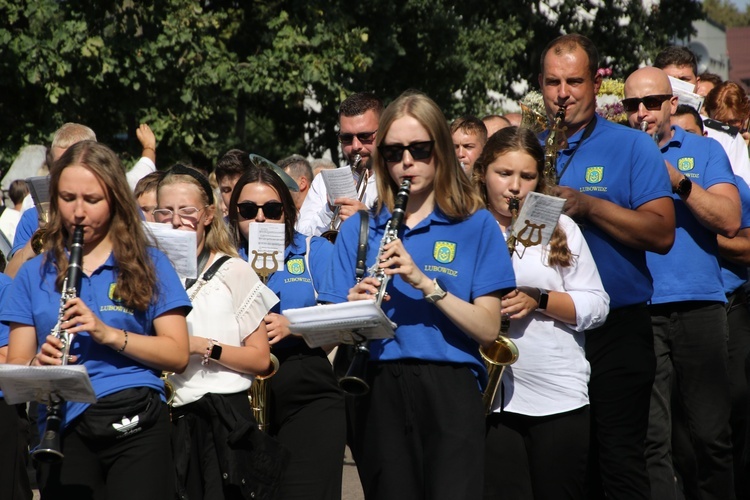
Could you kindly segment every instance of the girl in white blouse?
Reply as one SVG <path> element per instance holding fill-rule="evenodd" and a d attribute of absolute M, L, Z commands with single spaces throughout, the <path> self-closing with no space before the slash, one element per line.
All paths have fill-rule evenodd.
<path fill-rule="evenodd" d="M 548 245 L 525 246 L 517 241 L 512 257 L 518 288 L 502 298 L 502 313 L 510 318 L 509 336 L 519 348 L 519 359 L 506 370 L 487 425 L 485 464 L 485 498 L 524 499 L 545 499 L 582 498 L 589 439 L 589 404 L 587 388 L 590 370 L 584 351 L 584 330 L 593 328 L 604 322 L 609 309 L 609 298 L 604 290 L 595 264 L 581 231 L 569 217 L 562 215 Z M 511 127 L 499 131 L 490 138 L 474 167 L 473 180 L 506 237 L 511 225 L 510 198 L 519 198 L 521 205 L 530 191 L 545 192 L 547 188 L 543 176 L 544 152 L 535 135 L 530 130 Z"/>

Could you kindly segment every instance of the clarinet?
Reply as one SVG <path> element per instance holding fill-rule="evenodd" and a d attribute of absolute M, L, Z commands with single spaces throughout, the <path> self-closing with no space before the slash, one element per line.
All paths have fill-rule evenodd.
<path fill-rule="evenodd" d="M 404 222 L 405 211 L 410 192 L 411 179 L 407 178 L 403 180 L 395 199 L 394 210 L 392 215 L 386 226 L 385 231 L 380 243 L 377 257 L 374 264 L 368 270 L 369 276 L 377 278 L 380 282 L 376 296 L 376 303 L 379 308 L 386 293 L 386 288 L 391 276 L 385 273 L 384 269 L 379 266 L 385 246 L 398 238 L 398 231 Z M 369 386 L 366 381 L 366 371 L 370 355 L 368 340 L 356 344 L 354 348 L 354 356 L 346 375 L 339 380 L 339 384 L 342 390 L 349 395 L 358 396 L 366 394 L 369 390 Z"/>
<path fill-rule="evenodd" d="M 66 307 L 68 301 L 77 297 L 80 291 L 82 276 L 83 242 L 83 226 L 75 226 L 70 253 L 69 263 L 66 276 L 63 282 L 57 322 L 50 334 L 62 341 L 62 365 L 67 365 L 71 346 L 74 335 L 61 327 Z M 49 396 L 51 403 L 48 407 L 48 412 L 40 445 L 30 454 L 33 458 L 42 463 L 59 463 L 64 457 L 61 448 L 60 434 L 62 418 L 62 399 L 53 394 Z"/>

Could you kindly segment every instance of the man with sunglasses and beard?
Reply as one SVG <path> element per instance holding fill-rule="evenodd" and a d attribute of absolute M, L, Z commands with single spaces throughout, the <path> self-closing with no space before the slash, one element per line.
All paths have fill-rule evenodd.
<path fill-rule="evenodd" d="M 340 206 L 339 215 L 342 222 L 359 210 L 366 210 L 372 207 L 377 197 L 375 178 L 372 174 L 370 162 L 371 153 L 375 146 L 378 124 L 383 107 L 382 101 L 371 93 L 362 92 L 353 94 L 342 102 L 339 109 L 339 129 L 338 138 L 348 168 L 352 166 L 355 156 L 359 155 L 370 173 L 363 200 L 344 198 L 334 200 L 334 207 L 328 203 L 326 186 L 322 176 L 315 176 L 305 200 L 300 209 L 300 216 L 296 227 L 297 231 L 307 235 L 320 235 L 328 229 L 334 214 L 335 206 Z"/>
<path fill-rule="evenodd" d="M 686 498 L 734 499 L 732 475 L 732 449 L 729 424 L 730 402 L 726 339 L 728 334 L 724 287 L 718 260 L 719 254 L 717 235 L 733 238 L 740 228 L 740 198 L 728 158 L 718 141 L 688 133 L 669 122 L 677 106 L 667 74 L 658 68 L 646 67 L 636 71 L 625 81 L 625 98 L 622 102 L 631 127 L 643 130 L 654 138 L 662 151 L 672 188 L 677 227 L 674 246 L 666 255 L 647 253 L 647 262 L 653 278 L 654 291 L 649 308 L 653 329 L 657 366 L 651 400 L 646 454 L 653 498 L 665 499 L 676 498 L 675 471 L 672 461 L 672 390 L 675 402 L 683 407 L 695 453 L 697 471 L 695 475 L 682 473 Z"/>
<path fill-rule="evenodd" d="M 610 312 L 603 326 L 586 332 L 586 356 L 591 366 L 589 389 L 592 425 L 588 480 L 591 498 L 628 499 L 650 499 L 650 487 L 644 454 L 650 396 L 655 370 L 654 344 L 647 304 L 653 291 L 645 251 L 668 252 L 674 241 L 674 210 L 668 176 L 658 149 L 646 135 L 610 122 L 596 115 L 596 97 L 602 78 L 598 73 L 598 50 L 588 38 L 573 33 L 554 39 L 542 53 L 539 80 L 547 115 L 551 122 L 564 106 L 563 133 L 567 142 L 560 146 L 556 172 L 560 186 L 553 189 L 554 194 L 566 200 L 564 212 L 580 224 L 610 298 Z"/>

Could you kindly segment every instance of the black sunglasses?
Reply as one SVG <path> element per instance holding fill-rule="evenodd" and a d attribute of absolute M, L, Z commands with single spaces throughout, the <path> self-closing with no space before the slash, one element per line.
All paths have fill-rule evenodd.
<path fill-rule="evenodd" d="M 638 110 L 640 103 L 643 103 L 646 109 L 652 111 L 659 110 L 664 102 L 672 98 L 672 94 L 661 94 L 659 95 L 651 95 L 640 98 L 626 98 L 621 101 L 623 107 L 626 112 L 635 112 Z"/>
<path fill-rule="evenodd" d="M 338 133 L 338 139 L 341 144 L 351 144 L 355 136 L 356 136 L 359 142 L 363 144 L 369 144 L 374 141 L 377 130 L 370 132 L 363 132 L 354 134 L 352 133 Z"/>
<path fill-rule="evenodd" d="M 424 160 L 430 157 L 433 151 L 434 141 L 424 141 L 420 142 L 415 142 L 405 146 L 405 145 L 396 144 L 392 145 L 381 145 L 377 147 L 380 153 L 387 162 L 400 162 L 402 159 L 404 151 L 407 149 L 414 160 Z"/>
<path fill-rule="evenodd" d="M 236 204 L 240 215 L 245 219 L 255 219 L 259 209 L 263 209 L 264 217 L 274 220 L 280 220 L 283 214 L 283 204 L 280 202 L 268 202 L 263 205 L 258 205 L 254 202 L 244 202 Z"/>

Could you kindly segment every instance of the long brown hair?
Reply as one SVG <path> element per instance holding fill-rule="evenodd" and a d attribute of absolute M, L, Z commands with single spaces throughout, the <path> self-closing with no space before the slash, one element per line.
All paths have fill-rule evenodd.
<path fill-rule="evenodd" d="M 68 265 L 68 257 L 65 248 L 70 236 L 63 223 L 59 211 L 59 180 L 62 172 L 69 166 L 81 166 L 93 173 L 105 187 L 105 193 L 110 206 L 109 237 L 112 244 L 112 252 L 118 268 L 116 287 L 117 296 L 126 306 L 138 310 L 145 310 L 155 298 L 157 290 L 156 271 L 147 250 L 147 240 L 142 228 L 138 206 L 127 182 L 124 169 L 115 153 L 106 146 L 94 141 L 82 141 L 71 146 L 55 163 L 51 172 L 50 189 L 50 216 L 45 239 L 46 263 L 52 263 L 57 269 L 56 286 L 61 290 Z"/>
<path fill-rule="evenodd" d="M 472 176 L 472 182 L 484 201 L 485 205 L 488 205 L 487 187 L 485 180 L 488 166 L 501 156 L 512 151 L 520 151 L 526 153 L 534 159 L 537 167 L 538 181 L 534 191 L 545 194 L 550 194 L 551 186 L 547 186 L 543 173 L 544 163 L 544 151 L 534 133 L 528 129 L 515 127 L 506 127 L 493 134 L 485 145 L 482 153 L 475 163 Z M 568 247 L 565 233 L 558 224 L 554 231 L 549 244 L 548 261 L 550 266 L 568 267 L 572 265 L 573 255 Z"/>
<path fill-rule="evenodd" d="M 413 116 L 427 131 L 431 140 L 435 141 L 433 152 L 436 170 L 434 183 L 435 203 L 448 218 L 459 220 L 466 218 L 484 206 L 481 199 L 474 190 L 468 178 L 461 168 L 456 156 L 452 138 L 446 118 L 436 103 L 424 94 L 408 90 L 388 106 L 382 114 L 379 124 L 377 138 L 377 147 L 381 145 L 394 121 L 405 116 Z M 385 206 L 392 211 L 394 206 L 394 199 L 399 187 L 389 174 L 386 162 L 375 148 L 372 155 L 379 197 L 374 211 L 379 212 Z"/>

